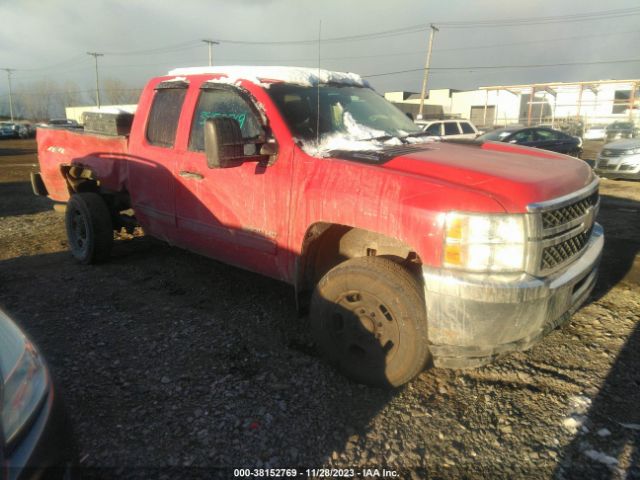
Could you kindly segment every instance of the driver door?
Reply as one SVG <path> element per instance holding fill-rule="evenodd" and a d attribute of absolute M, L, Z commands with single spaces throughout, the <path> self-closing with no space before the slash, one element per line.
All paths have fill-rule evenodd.
<path fill-rule="evenodd" d="M 277 254 L 286 244 L 288 222 L 291 163 L 282 152 L 271 167 L 253 161 L 226 168 L 209 168 L 204 150 L 204 124 L 207 119 L 221 116 L 234 118 L 240 125 L 247 155 L 255 154 L 256 139 L 265 137 L 267 129 L 253 101 L 246 92 L 230 85 L 206 84 L 196 94 L 195 107 L 186 148 L 178 161 L 176 171 L 177 186 L 175 199 L 176 203 L 176 219 L 181 245 L 208 256 L 280 279 L 283 274 L 277 263 Z"/>

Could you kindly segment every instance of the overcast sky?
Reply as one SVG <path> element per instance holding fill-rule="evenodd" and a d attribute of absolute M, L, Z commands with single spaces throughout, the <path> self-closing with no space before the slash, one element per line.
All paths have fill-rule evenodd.
<path fill-rule="evenodd" d="M 560 16 L 627 8 L 640 7 L 637 0 L 573 0 L 507 1 L 343 0 L 184 0 L 180 1 L 144 0 L 0 0 L 0 68 L 16 68 L 13 81 L 16 86 L 43 79 L 73 80 L 83 89 L 93 88 L 94 75 L 93 60 L 86 51 L 106 52 L 100 59 L 101 76 L 122 79 L 132 86 L 142 86 L 149 77 L 166 73 L 171 67 L 207 65 L 207 46 L 198 40 L 208 38 L 221 41 L 214 49 L 214 64 L 257 64 L 318 66 L 317 44 L 287 45 L 241 45 L 222 41 L 295 41 L 317 39 L 320 20 L 322 38 L 326 39 L 400 29 L 433 22 L 471 21 Z M 627 15 L 617 18 L 520 26 L 458 29 L 442 26 L 434 44 L 430 87 L 475 88 L 479 86 L 553 81 L 640 78 L 640 62 L 634 62 L 520 69 L 475 69 L 470 67 L 592 62 L 640 58 L 640 15 Z M 428 33 L 426 29 L 421 31 L 379 38 L 325 43 L 320 46 L 321 67 L 369 75 L 423 68 Z M 420 91 L 421 72 L 408 72 L 369 78 L 378 91 L 403 90 Z M 6 75 L 0 71 L 0 103 L 6 102 Z M 466 70 L 437 70 L 445 67 L 462 67 Z"/>

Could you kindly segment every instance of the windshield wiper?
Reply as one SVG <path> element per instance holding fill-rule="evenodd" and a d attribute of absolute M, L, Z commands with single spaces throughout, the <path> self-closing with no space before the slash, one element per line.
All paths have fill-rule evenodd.
<path fill-rule="evenodd" d="M 384 135 L 376 137 L 371 137 L 360 140 L 362 141 L 384 141 L 389 140 L 395 138 L 400 138 L 395 135 L 391 135 L 387 134 L 388 135 Z"/>
<path fill-rule="evenodd" d="M 404 136 L 400 137 L 400 139 L 411 138 L 415 137 L 428 136 L 435 136 L 425 131 L 420 131 L 414 133 L 408 134 Z"/>

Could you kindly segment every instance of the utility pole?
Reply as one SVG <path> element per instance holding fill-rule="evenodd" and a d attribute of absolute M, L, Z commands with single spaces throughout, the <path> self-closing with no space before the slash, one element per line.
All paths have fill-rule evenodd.
<path fill-rule="evenodd" d="M 100 103 L 99 82 L 98 60 L 98 57 L 103 56 L 104 56 L 104 54 L 95 52 L 87 52 L 87 54 L 94 57 L 95 63 L 96 85 L 96 98 L 97 106 L 99 109 L 101 105 Z"/>
<path fill-rule="evenodd" d="M 422 120 L 423 116 L 424 104 L 427 88 L 428 78 L 431 59 L 432 49 L 435 33 L 439 31 L 439 30 L 434 24 L 430 24 L 430 30 L 429 40 L 426 59 L 424 73 L 423 81 L 420 100 L 419 111 L 417 117 L 418 120 Z"/>
<path fill-rule="evenodd" d="M 14 119 L 13 105 L 12 94 L 11 73 L 15 70 L 14 69 L 6 68 L 1 69 L 7 72 L 7 76 L 9 92 L 9 105 L 11 121 L 12 121 L 13 123 Z"/>
<path fill-rule="evenodd" d="M 212 46 L 215 45 L 219 45 L 219 43 L 220 42 L 207 39 L 202 39 L 203 42 L 208 44 L 208 65 L 212 67 Z"/>

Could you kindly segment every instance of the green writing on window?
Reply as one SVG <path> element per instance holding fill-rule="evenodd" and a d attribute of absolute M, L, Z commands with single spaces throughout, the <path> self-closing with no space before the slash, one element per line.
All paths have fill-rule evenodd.
<path fill-rule="evenodd" d="M 239 124 L 241 129 L 243 128 L 246 118 L 246 113 L 234 113 L 216 112 L 200 111 L 199 125 L 204 126 L 205 121 L 210 118 L 222 117 L 231 118 L 235 119 Z"/>

